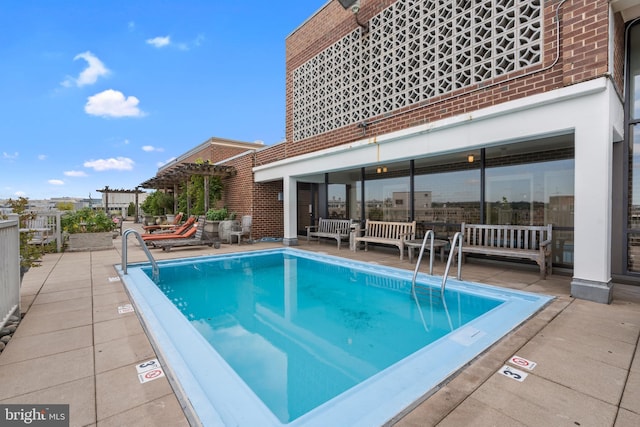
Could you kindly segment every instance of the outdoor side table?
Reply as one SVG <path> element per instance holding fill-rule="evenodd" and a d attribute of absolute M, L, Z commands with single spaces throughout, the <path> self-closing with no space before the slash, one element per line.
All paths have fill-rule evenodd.
<path fill-rule="evenodd" d="M 413 255 L 414 249 L 418 249 L 422 246 L 423 240 L 421 239 L 416 239 L 414 240 L 409 240 L 405 242 L 405 246 L 408 248 L 409 262 L 413 262 Z M 445 258 L 445 252 L 449 242 L 445 240 L 434 239 L 434 251 L 439 249 L 441 262 L 444 262 Z M 427 241 L 427 244 L 425 245 L 425 249 L 428 250 L 430 249 L 430 241 Z"/>

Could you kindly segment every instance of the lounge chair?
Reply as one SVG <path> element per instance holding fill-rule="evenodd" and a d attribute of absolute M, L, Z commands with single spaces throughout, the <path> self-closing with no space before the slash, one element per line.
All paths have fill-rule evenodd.
<path fill-rule="evenodd" d="M 175 217 L 174 221 L 169 225 L 147 225 L 142 228 L 148 233 L 152 233 L 157 230 L 161 230 L 163 232 L 170 232 L 174 231 L 178 228 L 183 216 L 183 212 L 179 212 Z"/>
<path fill-rule="evenodd" d="M 156 240 L 149 242 L 153 248 L 161 248 L 165 251 L 170 251 L 172 247 L 199 246 L 213 246 L 213 245 L 217 239 L 204 232 L 204 227 L 200 226 L 198 227 L 196 223 L 194 226 L 196 230 L 193 237 Z"/>
<path fill-rule="evenodd" d="M 184 224 L 177 228 L 174 232 L 170 233 L 165 233 L 143 234 L 142 237 L 145 242 L 150 242 L 156 240 L 171 239 L 173 238 L 190 237 L 194 235 L 196 231 L 197 225 L 195 217 L 190 217 Z"/>
<path fill-rule="evenodd" d="M 252 241 L 251 237 L 252 217 L 251 215 L 246 215 L 242 217 L 240 230 L 235 230 L 230 233 L 229 242 L 233 244 L 233 236 L 237 237 L 238 241 L 238 245 L 240 245 L 243 236 L 249 236 L 249 241 Z"/>

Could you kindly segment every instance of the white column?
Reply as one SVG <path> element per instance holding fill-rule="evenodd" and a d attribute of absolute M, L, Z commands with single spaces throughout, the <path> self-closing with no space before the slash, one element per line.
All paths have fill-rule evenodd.
<path fill-rule="evenodd" d="M 288 176 L 283 176 L 283 194 L 284 198 L 283 202 L 284 218 L 284 235 L 283 244 L 287 246 L 294 246 L 298 245 L 297 232 L 297 181 L 295 178 Z"/>
<path fill-rule="evenodd" d="M 599 102 L 590 104 L 591 109 L 584 108 L 579 111 L 582 116 L 575 129 L 575 189 L 574 222 L 574 269 L 570 293 L 575 297 L 609 304 L 612 296 L 611 274 L 612 186 L 613 127 L 610 118 L 610 111 L 614 105 L 610 103 L 607 92 L 602 92 Z"/>

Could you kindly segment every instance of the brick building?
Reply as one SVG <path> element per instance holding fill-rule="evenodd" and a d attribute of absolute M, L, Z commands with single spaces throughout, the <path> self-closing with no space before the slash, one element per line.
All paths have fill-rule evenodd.
<path fill-rule="evenodd" d="M 286 38 L 286 141 L 272 146 L 255 147 L 220 161 L 237 169 L 237 174 L 225 180 L 225 204 L 236 213 L 254 215 L 254 236 L 280 236 L 286 245 L 294 245 L 305 226 L 330 215 L 329 205 L 339 199 L 345 216 L 362 222 L 398 194 L 410 195 L 381 213 L 413 221 L 420 214 L 422 229 L 444 224 L 444 230 L 453 230 L 462 222 L 538 224 L 554 223 L 554 264 L 571 272 L 573 296 L 603 302 L 610 302 L 612 279 L 632 282 L 640 276 L 640 222 L 636 221 L 640 200 L 635 185 L 640 158 L 633 157 L 634 131 L 640 120 L 635 86 L 640 74 L 640 26 L 635 25 L 640 12 L 637 0 L 499 0 L 453 1 L 423 0 L 360 0 L 357 13 L 333 0 L 326 3 Z M 429 193 L 430 206 L 418 200 Z"/>

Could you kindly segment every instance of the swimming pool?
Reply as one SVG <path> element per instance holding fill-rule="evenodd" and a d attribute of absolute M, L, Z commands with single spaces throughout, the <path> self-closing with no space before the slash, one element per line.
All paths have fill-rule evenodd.
<path fill-rule="evenodd" d="M 131 265 L 123 279 L 147 330 L 177 387 L 183 391 L 198 418 L 206 425 L 276 426 L 381 425 L 410 405 L 548 302 L 552 298 L 482 285 L 449 280 L 444 303 L 439 297 L 439 279 L 426 275 L 418 275 L 421 292 L 417 303 L 410 292 L 411 272 L 287 248 L 160 262 L 160 282 L 156 285 L 149 279 L 150 269 L 147 265 Z"/>

